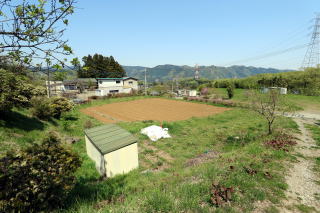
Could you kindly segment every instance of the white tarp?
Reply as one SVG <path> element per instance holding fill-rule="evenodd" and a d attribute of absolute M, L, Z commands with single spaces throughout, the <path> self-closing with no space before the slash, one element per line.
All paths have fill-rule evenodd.
<path fill-rule="evenodd" d="M 147 127 L 141 130 L 141 134 L 147 135 L 152 141 L 156 141 L 162 138 L 171 138 L 171 137 L 168 132 L 168 128 L 163 128 L 159 126 L 153 125 L 148 127 Z"/>

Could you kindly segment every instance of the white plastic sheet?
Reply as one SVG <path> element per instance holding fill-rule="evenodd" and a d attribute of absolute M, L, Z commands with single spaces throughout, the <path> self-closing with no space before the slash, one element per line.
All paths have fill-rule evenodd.
<path fill-rule="evenodd" d="M 171 137 L 168 132 L 168 128 L 163 128 L 159 126 L 153 125 L 148 127 L 147 127 L 141 130 L 141 134 L 147 135 L 152 141 L 156 141 L 162 138 L 171 138 Z"/>

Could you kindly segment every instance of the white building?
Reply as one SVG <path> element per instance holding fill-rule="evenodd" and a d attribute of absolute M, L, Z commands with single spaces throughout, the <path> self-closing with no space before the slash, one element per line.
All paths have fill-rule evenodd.
<path fill-rule="evenodd" d="M 130 93 L 134 91 L 135 89 L 137 92 L 138 88 L 138 79 L 131 77 L 125 77 L 121 78 L 97 78 L 98 84 L 98 89 L 96 90 L 96 94 L 101 96 L 109 94 L 120 93 Z"/>
<path fill-rule="evenodd" d="M 279 92 L 279 94 L 284 95 L 288 94 L 287 93 L 287 88 L 279 87 L 265 87 L 261 89 L 262 94 L 263 93 L 267 93 L 271 90 L 278 90 Z"/>
<path fill-rule="evenodd" d="M 46 86 L 47 90 L 48 93 L 50 89 L 50 94 L 53 95 L 59 95 L 65 91 L 65 89 L 64 85 L 62 81 L 45 81 Z"/>

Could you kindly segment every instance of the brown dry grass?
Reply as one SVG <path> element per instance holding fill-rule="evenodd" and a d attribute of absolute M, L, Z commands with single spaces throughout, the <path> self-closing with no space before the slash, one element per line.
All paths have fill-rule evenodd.
<path fill-rule="evenodd" d="M 121 121 L 141 121 L 146 120 L 169 121 L 184 120 L 188 119 L 192 117 L 204 117 L 215 114 L 225 112 L 223 111 L 229 110 L 228 108 L 211 106 L 211 105 L 193 103 L 174 100 L 163 99 L 159 98 L 154 98 L 150 99 L 144 99 L 125 102 L 113 103 L 95 107 L 91 107 L 81 110 L 82 112 L 99 120 L 106 123 L 115 123 Z"/>

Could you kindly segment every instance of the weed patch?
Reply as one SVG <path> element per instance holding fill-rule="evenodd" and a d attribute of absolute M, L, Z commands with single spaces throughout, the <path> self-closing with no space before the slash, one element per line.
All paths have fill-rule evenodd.
<path fill-rule="evenodd" d="M 210 201 L 214 206 L 219 207 L 224 205 L 232 200 L 232 195 L 235 191 L 233 187 L 227 187 L 223 186 L 218 183 L 213 183 L 212 185 Z"/>
<path fill-rule="evenodd" d="M 288 152 L 290 147 L 291 147 L 297 144 L 293 137 L 287 134 L 283 133 L 281 133 L 271 140 L 265 142 L 265 145 L 274 148 L 272 149 L 281 150 Z"/>

